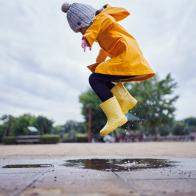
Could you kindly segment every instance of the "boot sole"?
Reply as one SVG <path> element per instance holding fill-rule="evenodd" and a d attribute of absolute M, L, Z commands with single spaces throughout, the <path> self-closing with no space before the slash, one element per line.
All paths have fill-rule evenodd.
<path fill-rule="evenodd" d="M 122 118 L 119 122 L 118 120 L 118 125 L 116 126 L 114 126 L 112 130 L 105 130 L 107 131 L 103 130 L 105 131 L 100 131 L 100 135 L 103 136 L 105 136 L 113 132 L 116 128 L 120 127 L 125 124 L 128 120 L 125 116 L 124 118 Z"/>
<path fill-rule="evenodd" d="M 121 106 L 122 108 L 123 113 L 126 114 L 130 111 L 129 110 L 133 109 L 137 104 L 137 102 L 133 103 L 128 103 L 124 106 Z"/>

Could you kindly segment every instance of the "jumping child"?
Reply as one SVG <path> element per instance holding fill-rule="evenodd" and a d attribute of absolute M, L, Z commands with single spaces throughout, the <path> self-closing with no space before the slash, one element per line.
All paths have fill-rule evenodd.
<path fill-rule="evenodd" d="M 125 116 L 131 108 L 132 109 L 137 103 L 137 99 L 133 98 L 124 86 L 122 82 L 141 81 L 148 79 L 154 76 L 155 74 L 144 57 L 134 37 L 127 32 L 118 22 L 127 17 L 130 13 L 125 9 L 116 7 L 112 7 L 109 5 L 105 5 L 102 9 L 98 10 L 95 9 L 89 5 L 78 3 L 64 3 L 62 6 L 62 11 L 67 13 L 67 19 L 70 26 L 73 31 L 82 33 L 82 48 L 85 50 L 88 46 L 90 49 L 95 41 L 99 44 L 101 48 L 96 60 L 95 64 L 88 66 L 92 73 L 89 78 L 89 82 L 92 88 L 102 102 L 100 106 L 107 118 L 107 124 L 100 130 L 100 135 L 104 136 L 110 133 L 127 122 L 127 117 Z M 106 60 L 107 56 L 110 59 Z"/>

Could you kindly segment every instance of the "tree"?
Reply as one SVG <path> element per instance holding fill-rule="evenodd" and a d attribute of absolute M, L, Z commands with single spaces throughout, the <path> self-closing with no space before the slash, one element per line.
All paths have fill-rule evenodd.
<path fill-rule="evenodd" d="M 194 117 L 188 117 L 190 118 L 185 118 L 184 120 L 185 124 L 189 126 L 193 126 L 196 127 L 196 118 Z"/>
<path fill-rule="evenodd" d="M 84 132 L 82 133 L 86 132 L 86 130 L 83 123 L 74 121 L 72 120 L 70 120 L 66 122 L 64 126 L 64 132 L 71 132 L 69 131 L 73 130 L 76 132 L 80 132 L 80 133 Z"/>
<path fill-rule="evenodd" d="M 82 104 L 82 115 L 83 115 L 85 120 L 84 125 L 87 131 L 88 123 L 88 114 L 89 110 L 91 110 L 92 118 L 92 135 L 93 137 L 97 137 L 100 129 L 103 127 L 106 122 L 106 119 L 103 113 L 100 109 L 99 107 L 100 101 L 96 94 L 91 90 L 88 90 L 80 95 L 79 99 L 81 104 Z"/>
<path fill-rule="evenodd" d="M 183 120 L 183 121 L 186 126 L 186 127 L 189 131 L 190 132 L 196 132 L 196 118 L 194 117 L 190 117 Z"/>
<path fill-rule="evenodd" d="M 15 117 L 16 121 L 15 128 L 14 126 L 12 131 L 14 132 L 14 135 L 28 135 L 29 132 L 27 128 L 30 126 L 33 126 L 34 125 L 36 121 L 36 117 L 30 114 L 24 114 L 20 116 L 16 118 Z"/>
<path fill-rule="evenodd" d="M 52 133 L 55 134 L 62 135 L 64 131 L 64 126 L 62 125 L 57 125 L 53 127 L 53 129 Z"/>
<path fill-rule="evenodd" d="M 51 133 L 53 126 L 53 121 L 50 120 L 45 117 L 41 116 L 36 117 L 30 114 L 24 114 L 18 117 L 14 117 L 11 115 L 3 115 L 0 119 L 3 123 L 0 127 L 0 135 L 7 136 L 26 135 L 30 134 L 29 133 L 28 127 L 31 126 L 32 126 L 36 127 L 39 131 L 39 132 L 44 134 L 49 133 Z"/>
<path fill-rule="evenodd" d="M 178 96 L 173 94 L 177 86 L 177 84 L 171 76 L 171 74 L 168 74 L 164 79 L 160 80 L 159 81 L 157 77 L 154 77 L 153 79 L 138 83 L 130 83 L 126 86 L 130 91 L 136 98 L 138 102 L 137 106 L 134 108 L 132 112 L 136 114 L 139 117 L 144 120 L 143 127 L 146 134 L 151 134 L 155 135 L 159 133 L 159 127 L 163 128 L 164 127 L 172 126 L 174 122 L 175 118 L 175 113 L 174 113 L 176 109 L 174 105 L 174 104 L 178 98 Z"/>
<path fill-rule="evenodd" d="M 4 133 L 4 126 L 2 125 L 0 125 L 0 142 L 2 138 Z"/>
<path fill-rule="evenodd" d="M 13 131 L 15 126 L 16 126 L 16 118 L 11 115 L 4 115 L 1 117 L 1 121 L 3 121 L 3 125 L 2 123 L 1 128 L 2 136 L 7 136 L 14 135 Z"/>
<path fill-rule="evenodd" d="M 46 134 L 51 133 L 53 126 L 53 121 L 46 118 L 47 117 L 42 116 L 38 116 L 34 124 L 35 124 L 35 127 L 39 130 L 41 134 Z"/>
<path fill-rule="evenodd" d="M 172 134 L 175 135 L 188 135 L 189 134 L 189 130 L 187 128 L 185 123 L 183 122 L 185 121 L 176 121 L 174 127 L 173 125 Z"/>
<path fill-rule="evenodd" d="M 11 136 L 20 135 L 24 135 L 28 134 L 27 126 L 33 126 L 36 120 L 36 117 L 29 114 L 25 114 L 18 117 L 14 117 L 11 115 L 3 115 L 1 118 L 1 119 L 3 122 L 2 126 L 1 124 L 1 129 L 3 132 L 3 136 Z"/>
<path fill-rule="evenodd" d="M 174 91 L 177 86 L 177 84 L 169 73 L 164 79 L 160 80 L 156 77 L 150 80 L 147 80 L 143 82 L 128 83 L 126 86 L 129 91 L 138 100 L 138 104 L 132 111 L 133 115 L 134 114 L 144 121 L 139 127 L 147 134 L 157 134 L 159 131 L 159 127 L 163 128 L 164 127 L 168 127 L 172 125 L 174 121 L 175 113 L 175 108 L 174 104 L 178 98 L 178 95 L 173 95 Z M 85 119 L 85 124 L 87 127 L 88 117 L 88 110 L 91 109 L 92 111 L 92 130 L 93 134 L 97 135 L 99 130 L 105 125 L 106 119 L 103 113 L 99 107 L 100 102 L 96 94 L 92 90 L 88 90 L 80 95 L 79 99 L 82 106 L 82 113 Z M 165 130 L 163 134 L 167 134 Z"/>

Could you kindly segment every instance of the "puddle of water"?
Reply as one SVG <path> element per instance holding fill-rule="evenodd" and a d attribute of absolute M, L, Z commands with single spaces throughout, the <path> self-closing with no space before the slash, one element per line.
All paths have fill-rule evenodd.
<path fill-rule="evenodd" d="M 64 165 L 65 166 L 70 167 L 74 167 L 86 169 L 91 169 L 105 171 L 114 171 L 118 172 L 125 171 L 129 171 L 139 169 L 161 168 L 168 167 L 174 167 L 176 162 L 165 159 L 151 159 L 147 158 L 145 159 L 85 159 L 71 160 L 67 160 Z"/>
<path fill-rule="evenodd" d="M 42 168 L 49 167 L 53 167 L 53 165 L 51 164 L 15 164 L 11 165 L 6 165 L 1 168 Z"/>

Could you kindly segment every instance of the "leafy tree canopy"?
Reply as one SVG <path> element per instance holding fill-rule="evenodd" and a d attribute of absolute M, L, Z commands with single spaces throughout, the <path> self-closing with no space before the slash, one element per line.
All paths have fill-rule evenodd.
<path fill-rule="evenodd" d="M 138 101 L 137 105 L 131 112 L 137 116 L 145 122 L 139 127 L 147 134 L 157 134 L 158 128 L 167 126 L 168 127 L 172 125 L 174 120 L 175 114 L 176 109 L 174 104 L 178 98 L 178 96 L 174 94 L 177 84 L 169 73 L 164 79 L 159 80 L 158 77 L 154 77 L 153 79 L 142 82 L 128 83 L 125 85 L 130 92 Z M 88 90 L 80 95 L 79 99 L 82 106 L 82 114 L 85 120 L 85 124 L 87 127 L 89 109 L 92 113 L 92 132 L 96 135 L 106 122 L 106 119 L 103 113 L 99 107 L 100 101 L 96 95 L 92 90 Z"/>

